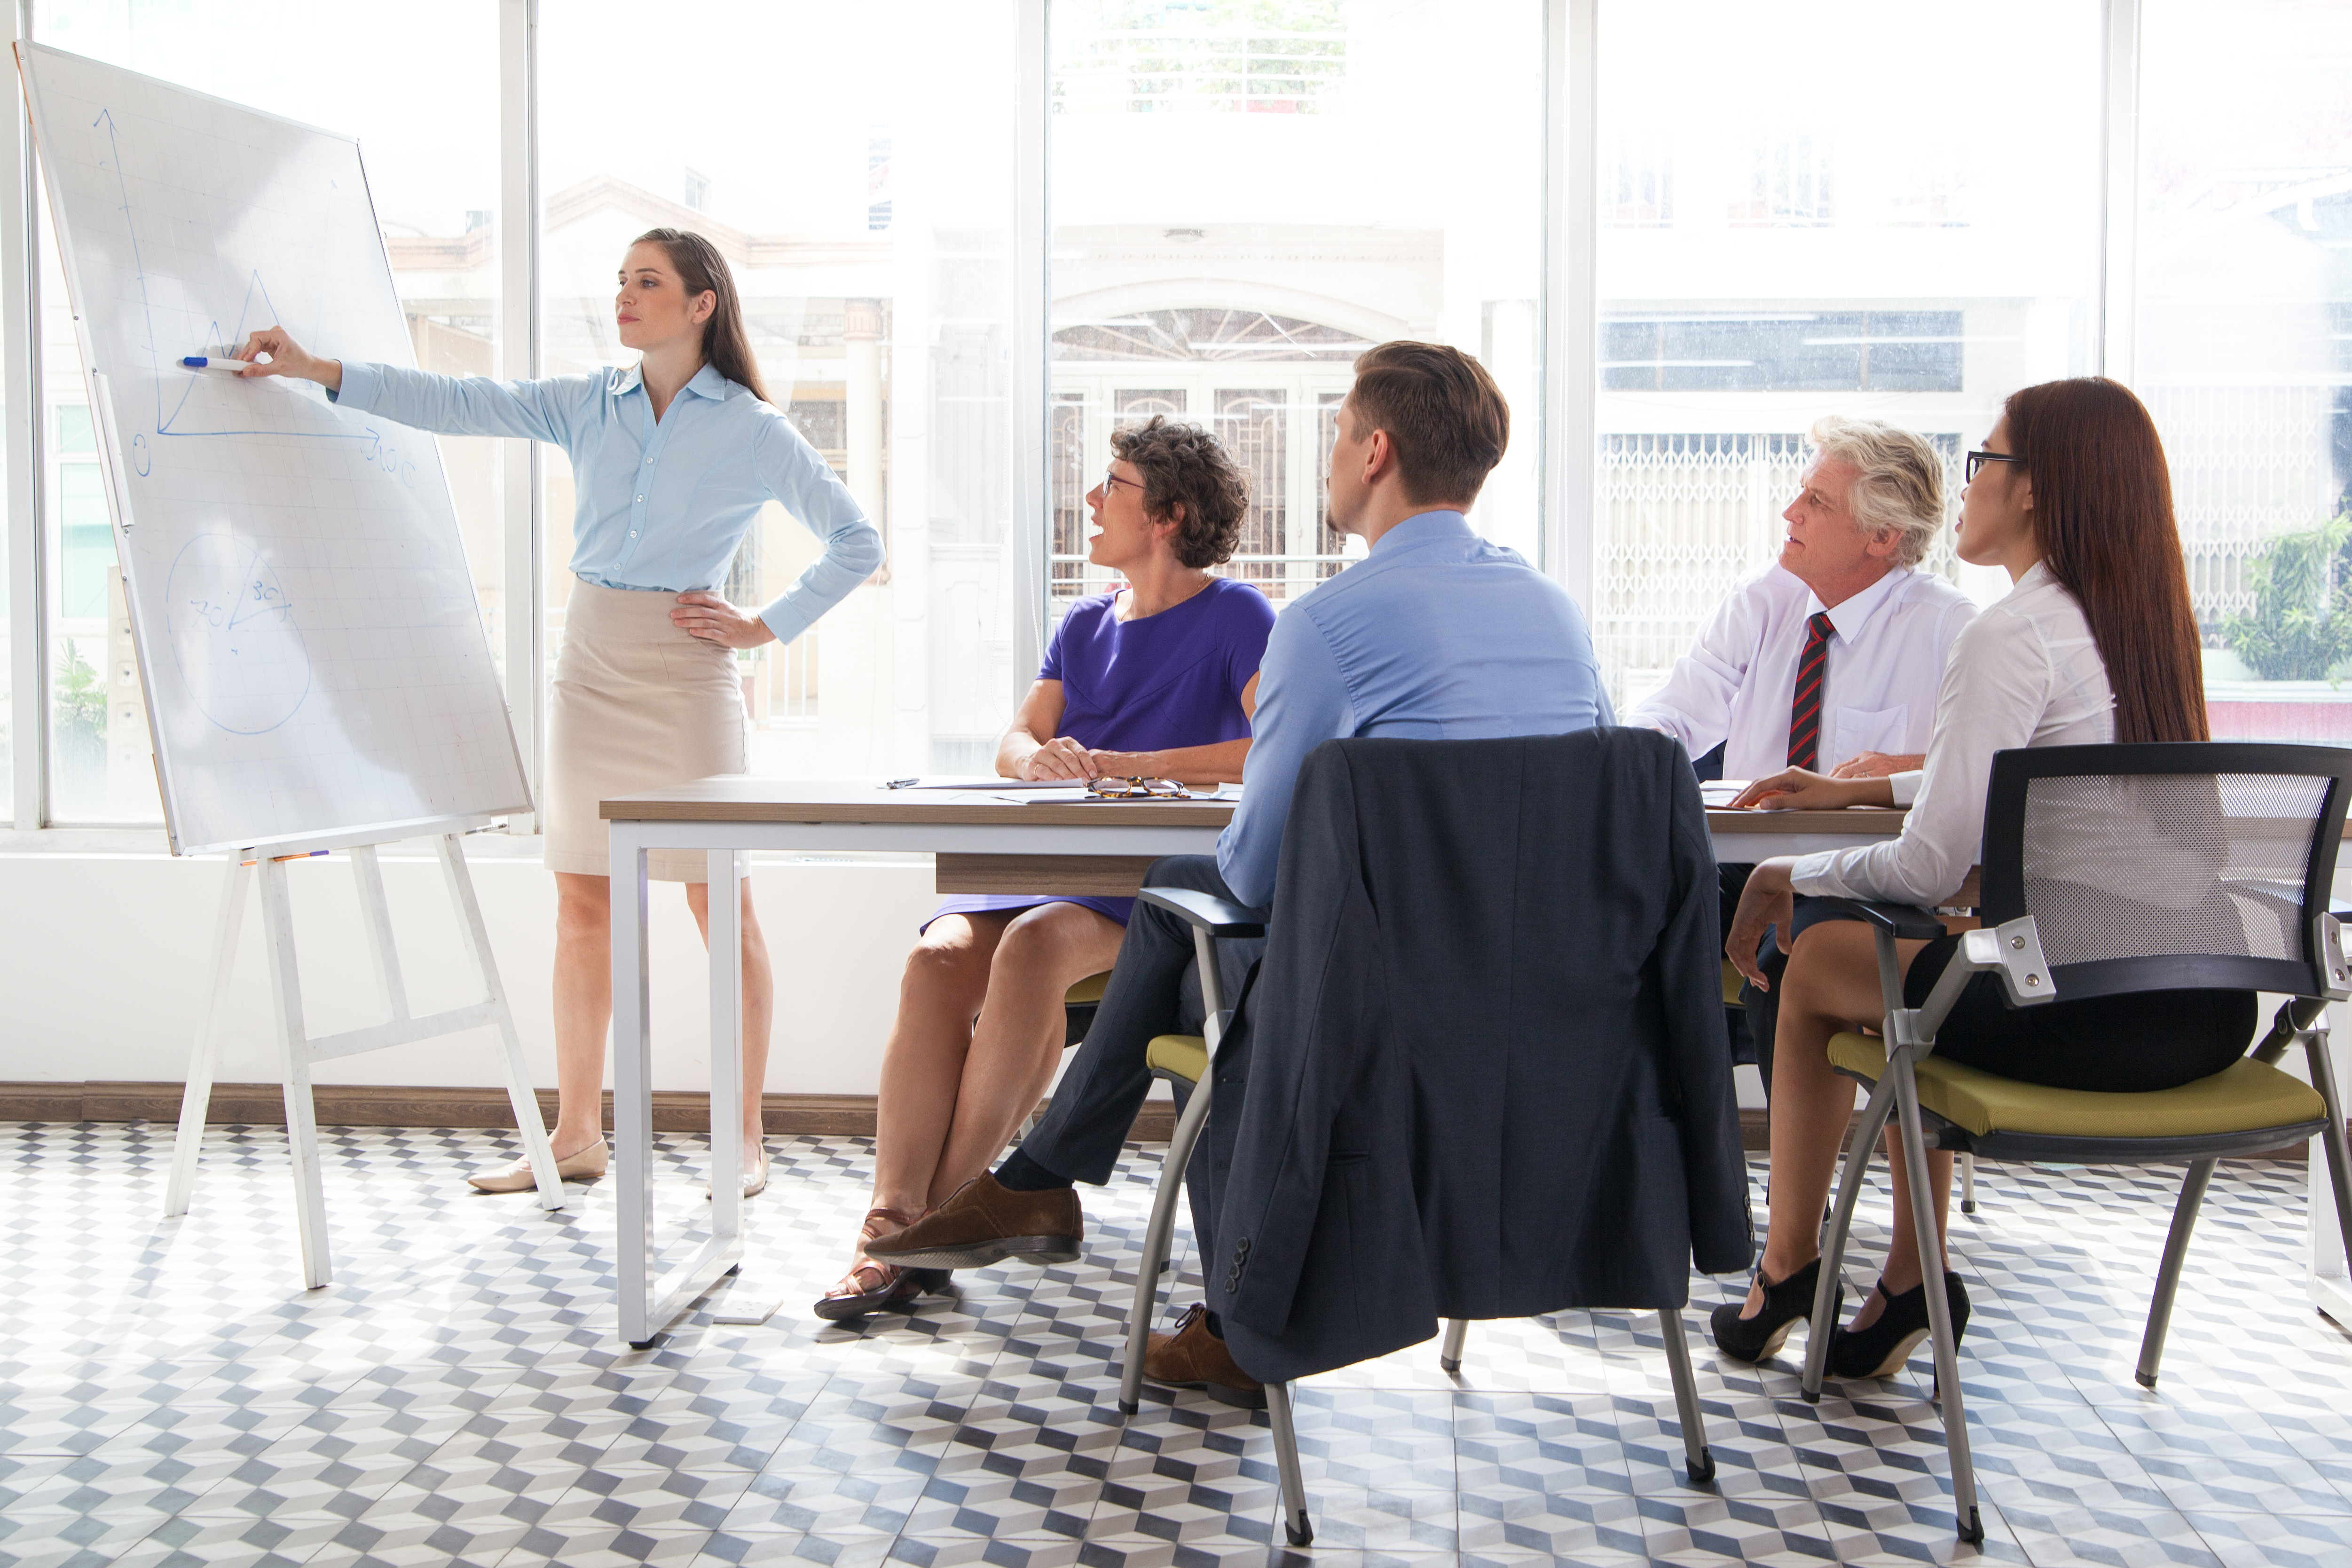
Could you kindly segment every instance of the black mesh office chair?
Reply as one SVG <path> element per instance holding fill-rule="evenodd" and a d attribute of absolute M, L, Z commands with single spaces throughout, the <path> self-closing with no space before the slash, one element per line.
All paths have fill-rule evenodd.
<path fill-rule="evenodd" d="M 1826 1237 L 1803 1384 L 1808 1400 L 1818 1400 L 1835 1309 L 1840 1261 L 1872 1150 L 1890 1113 L 1897 1112 L 1909 1166 L 1919 1171 L 1931 1146 L 1996 1160 L 2189 1164 L 2156 1283 L 2137 1379 L 2152 1389 L 2191 1228 L 2216 1160 L 2322 1137 L 2348 1259 L 2352 1258 L 2352 1152 L 2326 1041 L 2325 1004 L 2352 994 L 2330 893 L 2352 781 L 2352 751 L 2290 745 L 2200 743 L 2061 747 L 2000 752 L 1993 761 L 1983 840 L 1981 930 L 1972 931 L 1921 1008 L 1905 1007 L 1895 941 L 1944 933 L 1927 910 L 1844 901 L 1874 925 L 1886 1012 L 1882 1037 L 1842 1033 L 1829 1043 L 1832 1066 L 1873 1089 L 1849 1149 Z M 2025 1084 L 1933 1056 L 1937 1032 L 1972 974 L 1998 972 L 2012 1007 L 2155 990 L 2214 989 L 2287 994 L 2272 1030 L 2250 1055 L 2207 1079 L 2155 1093 L 2097 1092 Z M 1943 1290 L 1926 1289 L 1960 1537 L 1981 1541 L 1954 1340 Z M 1940 1278 L 1930 1184 L 1909 1187 L 1927 1279 Z M 2312 1082 L 2306 1085 L 2272 1065 L 2291 1043 L 2304 1046 Z"/>

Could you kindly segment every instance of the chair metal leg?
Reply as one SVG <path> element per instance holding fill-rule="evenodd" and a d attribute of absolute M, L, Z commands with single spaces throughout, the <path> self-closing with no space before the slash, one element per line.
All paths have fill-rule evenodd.
<path fill-rule="evenodd" d="M 1973 1215 L 1977 1212 L 1976 1193 L 1976 1156 L 1970 1152 L 1962 1152 L 1958 1157 L 1962 1184 L 1961 1210 L 1964 1214 Z"/>
<path fill-rule="evenodd" d="M 1286 1538 L 1290 1546 L 1303 1548 L 1312 1543 L 1313 1533 L 1306 1504 L 1288 1384 L 1283 1382 L 1265 1384 L 1269 1419 L 1276 1450 L 1280 1489 L 1280 1504 Z"/>
<path fill-rule="evenodd" d="M 2135 1378 L 2143 1386 L 2153 1390 L 2157 1384 L 2160 1359 L 2190 1236 L 2217 1161 L 2209 1158 L 2190 1163 L 2177 1202 L 2155 1287 Z"/>
<path fill-rule="evenodd" d="M 2304 1037 L 2311 1080 L 2321 1094 L 2328 1122 L 2321 1135 L 2348 1267 L 2352 1265 L 2352 1143 L 2347 1143 L 2346 1112 L 2334 1069 L 2327 1030 L 2320 1028 L 2306 1031 Z"/>
<path fill-rule="evenodd" d="M 1130 1415 L 1139 1410 L 1145 1352 L 1157 1305 L 1160 1277 L 1168 1257 L 1185 1168 L 1205 1120 L 1210 1099 L 1210 1081 L 1205 1075 L 1191 1092 L 1172 1134 L 1155 1194 L 1142 1253 L 1139 1259 L 1135 1294 L 1130 1308 L 1128 1343 L 1122 1372 L 1118 1408 Z"/>
<path fill-rule="evenodd" d="M 1459 1373 L 1469 1321 L 1456 1319 L 1448 1321 L 1440 1352 L 1441 1368 L 1449 1374 Z"/>
<path fill-rule="evenodd" d="M 1895 1080 L 1914 1224 L 1916 1234 L 1950 1465 L 1958 1536 L 1966 1542 L 1980 1543 L 1984 1536 L 1977 1500 L 1954 1330 L 1948 1296 L 1942 1286 L 1942 1250 L 1931 1188 L 1927 1173 L 1927 1152 L 1909 1050 L 1897 1048 L 1890 1063 L 1889 1077 Z"/>
<path fill-rule="evenodd" d="M 1847 1152 L 1836 1202 L 1822 1241 L 1821 1264 L 1801 1392 L 1807 1403 L 1818 1403 L 1825 1372 L 1827 1352 L 1838 1303 L 1843 1256 L 1872 1152 L 1894 1104 L 1894 1077 L 1889 1070 L 1874 1085 Z"/>
<path fill-rule="evenodd" d="M 1684 1438 L 1686 1473 L 1692 1485 L 1704 1485 L 1713 1480 L 1717 1469 L 1705 1436 L 1703 1414 L 1698 1400 L 1694 1371 L 1680 1309 L 1660 1309 L 1662 1338 L 1667 1359 Z"/>

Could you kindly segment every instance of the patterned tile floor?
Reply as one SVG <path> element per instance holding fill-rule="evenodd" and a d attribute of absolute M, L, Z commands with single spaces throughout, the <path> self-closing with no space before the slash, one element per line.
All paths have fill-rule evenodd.
<path fill-rule="evenodd" d="M 617 1342 L 611 1298 L 612 1184 L 575 1189 L 579 1207 L 543 1216 L 527 1195 L 478 1197 L 456 1175 L 511 1152 L 497 1133 L 332 1129 L 325 1134 L 338 1279 L 315 1294 L 297 1289 L 286 1152 L 275 1131 L 215 1129 L 193 1214 L 158 1221 L 169 1126 L 0 1124 L 0 1564 L 1140 1564 L 1575 1562 L 1580 1563 L 2352 1563 L 2352 1342 L 2299 1300 L 2300 1168 L 2249 1162 L 2225 1167 L 2212 1187 L 2156 1394 L 2129 1374 L 2173 1179 L 2162 1171 L 1988 1169 L 1980 1214 L 1956 1226 L 1976 1311 L 1963 1356 L 1989 1536 L 1980 1552 L 1954 1544 L 1942 1437 L 1921 1358 L 1903 1379 L 1842 1385 L 1817 1406 L 1798 1398 L 1793 1362 L 1747 1369 L 1696 1355 L 1718 1479 L 1705 1490 L 1682 1485 L 1674 1405 L 1653 1318 L 1604 1313 L 1476 1326 L 1460 1378 L 1441 1373 L 1433 1343 L 1303 1385 L 1298 1414 L 1318 1543 L 1303 1554 L 1280 1547 L 1265 1421 L 1184 1394 L 1118 1417 L 1114 1358 L 1158 1153 L 1139 1146 L 1108 1193 L 1088 1193 L 1089 1251 L 1076 1266 L 964 1275 L 960 1294 L 843 1329 L 807 1317 L 864 1205 L 869 1146 L 859 1139 L 780 1139 L 740 1292 L 782 1292 L 786 1309 L 760 1328 L 714 1326 L 706 1310 L 644 1353 Z M 670 1237 L 702 1211 L 695 1142 L 664 1139 L 660 1215 Z M 1721 1300 L 1727 1282 L 1697 1280 L 1695 1307 Z"/>

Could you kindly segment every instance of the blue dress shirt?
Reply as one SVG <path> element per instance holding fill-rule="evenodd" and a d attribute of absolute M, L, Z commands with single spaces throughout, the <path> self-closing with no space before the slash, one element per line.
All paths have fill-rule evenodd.
<path fill-rule="evenodd" d="M 1563 733 L 1614 722 L 1583 616 L 1567 592 L 1513 552 L 1477 536 L 1459 511 L 1421 512 L 1395 525 L 1374 543 L 1368 556 L 1292 604 L 1278 616 L 1265 648 L 1242 801 L 1218 845 L 1219 870 L 1234 896 L 1251 906 L 1266 905 L 1274 894 L 1284 824 L 1303 758 L 1325 740 L 1359 736 L 1427 739 L 1470 739 Z"/>
<path fill-rule="evenodd" d="M 793 640 L 882 564 L 881 537 L 845 485 L 783 415 L 706 363 L 680 391 L 656 423 L 638 368 L 525 382 L 450 377 L 377 363 L 346 362 L 337 403 L 431 432 L 530 438 L 562 447 L 576 476 L 572 572 L 585 582 L 610 588 L 675 593 L 717 589 L 761 506 L 773 499 L 825 544 L 824 553 L 759 616 L 782 643 Z"/>

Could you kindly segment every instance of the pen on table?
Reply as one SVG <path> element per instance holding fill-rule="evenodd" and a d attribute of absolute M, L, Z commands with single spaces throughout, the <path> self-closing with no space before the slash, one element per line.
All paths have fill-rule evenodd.
<path fill-rule="evenodd" d="M 242 359 L 220 356 L 191 355 L 183 357 L 180 363 L 186 368 L 238 371 L 247 367 L 256 362 Z"/>
<path fill-rule="evenodd" d="M 886 780 L 885 788 L 897 789 L 913 786 L 919 782 L 919 776 Z"/>

